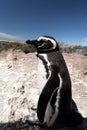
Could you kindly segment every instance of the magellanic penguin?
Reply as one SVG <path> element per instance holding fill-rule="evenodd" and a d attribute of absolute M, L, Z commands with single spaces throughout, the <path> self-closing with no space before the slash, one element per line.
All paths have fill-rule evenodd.
<path fill-rule="evenodd" d="M 69 73 L 64 59 L 60 51 L 59 46 L 57 42 L 53 37 L 47 36 L 40 36 L 38 39 L 34 40 L 27 40 L 26 43 L 31 44 L 32 44 L 36 47 L 37 51 L 38 65 L 39 84 L 40 90 L 40 94 L 37 107 L 37 115 L 39 120 L 42 124 L 46 124 L 49 127 L 53 126 L 56 123 L 54 122 L 61 123 L 71 123 L 71 125 L 73 121 L 73 126 L 75 123 L 75 125 L 80 123 L 80 119 L 74 119 L 75 117 L 74 115 L 78 115 L 79 114 L 74 114 L 76 112 L 73 112 L 72 107 L 72 98 L 71 85 L 71 81 Z M 79 117 L 81 116 L 77 116 Z M 73 118 L 72 116 L 73 115 Z"/>

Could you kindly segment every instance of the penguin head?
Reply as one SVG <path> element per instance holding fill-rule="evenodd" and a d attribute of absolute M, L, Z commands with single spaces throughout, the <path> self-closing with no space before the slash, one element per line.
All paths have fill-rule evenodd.
<path fill-rule="evenodd" d="M 59 51 L 59 47 L 57 42 L 53 37 L 47 36 L 40 36 L 38 39 L 34 40 L 27 40 L 26 43 L 29 44 L 33 44 L 36 48 L 38 53 L 45 53 L 55 51 Z"/>

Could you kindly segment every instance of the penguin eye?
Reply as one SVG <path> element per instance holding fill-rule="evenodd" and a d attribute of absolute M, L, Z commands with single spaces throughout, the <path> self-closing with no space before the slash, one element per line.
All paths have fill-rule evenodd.
<path fill-rule="evenodd" d="M 40 47 L 48 45 L 47 44 L 47 42 L 48 40 L 43 39 L 45 40 L 41 39 L 39 42 L 38 46 Z"/>
<path fill-rule="evenodd" d="M 43 44 L 43 40 L 38 41 L 42 44 Z"/>
<path fill-rule="evenodd" d="M 38 41 L 38 48 L 42 47 L 43 45 L 43 40 L 39 40 L 41 41 Z"/>

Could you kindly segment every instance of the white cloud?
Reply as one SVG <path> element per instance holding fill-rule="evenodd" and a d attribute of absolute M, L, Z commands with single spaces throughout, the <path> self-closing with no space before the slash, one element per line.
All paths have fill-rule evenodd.
<path fill-rule="evenodd" d="M 18 37 L 13 35 L 1 32 L 0 33 L 0 39 L 10 39 L 8 40 L 12 39 L 10 40 L 14 39 L 18 39 Z"/>
<path fill-rule="evenodd" d="M 87 42 L 87 37 L 83 38 L 82 40 Z"/>
<path fill-rule="evenodd" d="M 80 41 L 78 41 L 82 44 L 80 45 L 87 46 L 87 37 L 80 39 Z"/>

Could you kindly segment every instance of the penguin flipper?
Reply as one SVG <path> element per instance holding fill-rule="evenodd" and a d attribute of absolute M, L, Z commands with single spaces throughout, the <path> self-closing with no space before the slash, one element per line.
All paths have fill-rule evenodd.
<path fill-rule="evenodd" d="M 48 102 L 49 102 L 52 95 L 55 89 L 58 87 L 59 83 L 59 79 L 58 76 L 56 81 L 54 76 L 54 80 L 52 76 L 52 79 L 50 78 L 47 83 L 43 90 L 42 91 L 38 101 L 37 114 L 38 117 L 41 123 L 43 123 L 44 119 L 47 106 Z"/>

